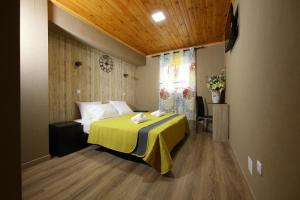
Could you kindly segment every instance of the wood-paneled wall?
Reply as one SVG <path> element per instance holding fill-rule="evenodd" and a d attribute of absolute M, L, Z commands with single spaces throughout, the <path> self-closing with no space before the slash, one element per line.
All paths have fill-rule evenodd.
<path fill-rule="evenodd" d="M 82 43 L 54 25 L 50 24 L 49 27 L 49 122 L 56 122 L 72 120 L 80 117 L 76 103 L 76 101 L 101 101 L 106 102 L 110 100 L 124 100 L 133 107 L 135 99 L 135 92 L 134 88 L 135 82 L 135 71 L 136 67 L 121 60 L 113 57 L 114 65 L 113 71 L 109 73 L 102 71 L 99 66 L 99 57 L 104 54 L 104 53 L 87 45 Z M 74 65 L 76 61 L 83 62 L 79 68 Z M 123 74 L 129 74 L 128 78 L 124 78 Z M 77 93 L 79 89 L 81 93 Z"/>

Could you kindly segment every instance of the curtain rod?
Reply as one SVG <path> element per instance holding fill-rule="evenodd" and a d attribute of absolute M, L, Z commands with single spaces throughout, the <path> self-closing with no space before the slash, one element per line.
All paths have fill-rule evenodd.
<path fill-rule="evenodd" d="M 163 54 L 163 55 L 167 55 L 171 53 L 177 53 L 181 51 L 179 50 L 174 50 L 176 51 L 172 51 L 164 53 Z M 152 58 L 155 57 L 160 57 L 161 54 L 159 54 L 151 56 Z M 195 50 L 204 48 L 206 47 L 196 47 L 194 48 Z M 192 48 L 186 48 L 188 49 L 183 49 L 183 51 L 188 51 Z"/>

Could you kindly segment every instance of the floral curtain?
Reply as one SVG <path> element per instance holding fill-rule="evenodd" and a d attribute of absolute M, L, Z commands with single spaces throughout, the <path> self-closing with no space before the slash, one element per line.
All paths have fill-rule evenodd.
<path fill-rule="evenodd" d="M 196 87 L 195 76 L 195 52 L 193 48 L 184 51 L 182 50 L 177 53 L 163 54 L 160 57 L 160 94 L 159 109 L 163 111 L 177 113 L 181 114 L 185 114 L 189 120 L 195 120 L 195 91 Z"/>

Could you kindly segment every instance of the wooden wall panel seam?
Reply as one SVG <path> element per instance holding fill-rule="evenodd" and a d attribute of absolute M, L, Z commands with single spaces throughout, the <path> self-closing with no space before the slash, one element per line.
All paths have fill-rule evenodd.
<path fill-rule="evenodd" d="M 110 100 L 125 100 L 129 105 L 134 106 L 135 88 L 135 81 L 134 79 L 136 66 L 125 62 L 125 61 L 112 57 L 114 64 L 114 68 L 112 72 L 106 73 L 99 68 L 98 59 L 104 53 L 80 42 L 59 28 L 51 26 L 49 29 L 49 123 L 64 121 L 68 121 L 80 118 L 79 112 L 75 101 L 100 101 L 107 102 Z M 78 68 L 75 68 L 74 61 L 81 61 L 82 65 Z M 126 79 L 122 76 L 126 73 L 130 75 Z M 80 94 L 77 94 L 77 89 L 80 89 Z"/>

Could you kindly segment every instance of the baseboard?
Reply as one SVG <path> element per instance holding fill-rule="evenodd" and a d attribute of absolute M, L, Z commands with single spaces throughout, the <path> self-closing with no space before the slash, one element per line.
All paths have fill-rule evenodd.
<path fill-rule="evenodd" d="M 245 173 L 244 172 L 240 164 L 239 160 L 235 151 L 232 147 L 230 142 L 228 142 L 229 145 L 233 154 L 233 157 L 235 158 L 233 158 L 237 164 L 239 168 L 246 183 L 249 189 L 251 195 L 254 200 L 256 200 L 256 198 L 254 194 L 254 192 L 252 188 L 249 183 Z"/>
<path fill-rule="evenodd" d="M 35 165 L 45 161 L 50 160 L 51 156 L 49 154 L 44 156 L 43 156 L 28 162 L 22 163 L 22 169 L 26 169 L 27 168 Z"/>

